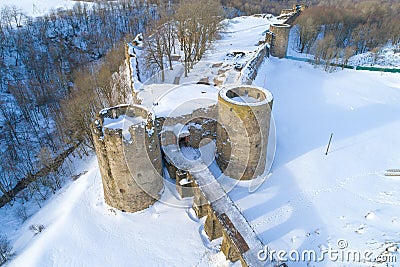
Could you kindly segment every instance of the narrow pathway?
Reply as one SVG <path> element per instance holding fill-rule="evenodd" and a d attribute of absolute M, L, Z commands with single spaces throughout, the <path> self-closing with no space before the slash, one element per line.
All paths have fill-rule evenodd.
<path fill-rule="evenodd" d="M 207 166 L 200 158 L 194 161 L 190 161 L 182 154 L 177 145 L 169 145 L 163 148 L 165 154 L 172 163 L 180 169 L 184 170 L 189 172 L 206 198 L 209 202 L 214 212 L 218 218 L 229 237 L 235 244 L 247 265 L 250 266 L 259 266 L 263 264 L 268 264 L 259 260 L 257 256 L 260 250 L 264 249 L 264 245 L 257 235 L 252 227 L 237 206 L 228 195 L 217 180 L 215 176 L 211 173 Z"/>
<path fill-rule="evenodd" d="M 174 79 L 173 84 L 179 85 L 181 76 L 183 75 L 184 71 L 184 67 L 182 67 L 177 74 Z"/>

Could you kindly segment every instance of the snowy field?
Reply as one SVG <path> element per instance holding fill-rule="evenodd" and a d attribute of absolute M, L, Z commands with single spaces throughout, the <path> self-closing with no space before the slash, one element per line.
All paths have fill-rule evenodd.
<path fill-rule="evenodd" d="M 175 208 L 159 203 L 144 211 L 133 214 L 123 213 L 111 208 L 104 203 L 101 181 L 96 159 L 92 158 L 88 168 L 89 172 L 62 190 L 43 208 L 13 234 L 18 237 L 15 241 L 14 246 L 19 255 L 7 266 L 176 266 L 228 266 L 222 253 L 217 253 L 213 245 L 209 243 L 206 236 L 202 233 L 204 222 L 199 222 L 187 209 Z M 43 224 L 45 228 L 42 233 L 36 235 L 28 229 L 31 224 Z M 175 198 L 167 189 L 163 196 L 162 201 L 168 202 L 168 198 Z"/>
<path fill-rule="evenodd" d="M 387 169 L 400 169 L 400 104 L 400 75 L 374 72 L 346 70 L 327 73 L 308 64 L 284 59 L 269 58 L 265 60 L 255 81 L 256 85 L 265 87 L 274 94 L 273 113 L 276 125 L 277 139 L 277 149 L 270 176 L 256 192 L 250 194 L 246 182 L 240 183 L 229 195 L 236 201 L 263 241 L 273 250 L 314 250 L 319 253 L 330 248 L 338 250 L 338 239 L 341 245 L 348 244 L 343 250 L 372 251 L 374 257 L 386 249 L 394 251 L 400 242 L 400 177 L 383 176 Z M 12 220 L 14 213 L 10 207 L 0 209 L 2 233 L 6 233 L 14 247 L 15 257 L 7 266 L 232 266 L 218 250 L 217 242 L 209 243 L 203 232 L 203 221 L 198 221 L 190 210 L 158 203 L 146 210 L 133 214 L 122 213 L 107 206 L 104 202 L 100 176 L 96 159 L 88 158 L 80 165 L 88 173 L 69 183 L 61 190 L 38 212 L 20 226 Z M 231 23 L 215 52 L 207 55 L 209 62 L 218 62 L 225 59 L 226 52 L 231 47 L 251 52 L 269 23 L 260 17 L 252 21 L 240 18 Z M 292 262 L 289 266 L 372 266 L 368 263 L 338 262 L 329 261 L 325 256 L 326 261 L 319 263 Z M 166 188 L 162 202 L 179 202 L 175 193 Z M 28 227 L 33 224 L 43 224 L 45 228 L 41 233 L 35 235 Z M 207 65 L 199 64 L 195 79 L 202 78 Z M 324 155 L 331 132 L 333 137 L 329 153 Z M 187 204 L 191 202 L 191 198 L 180 200 Z M 399 264 L 400 255 L 395 252 Z"/>
<path fill-rule="evenodd" d="M 21 9 L 24 14 L 28 16 L 32 16 L 34 17 L 43 15 L 49 11 L 59 9 L 59 8 L 66 9 L 72 8 L 77 1 L 67 0 L 20 0 L 16 1 L 6 0 L 0 0 L 0 8 L 4 6 L 15 6 Z"/>

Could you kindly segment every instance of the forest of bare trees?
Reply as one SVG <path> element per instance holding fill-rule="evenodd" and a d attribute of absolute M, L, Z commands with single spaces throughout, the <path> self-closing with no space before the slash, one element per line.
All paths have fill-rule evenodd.
<path fill-rule="evenodd" d="M 0 195 L 2 202 L 13 200 L 17 194 L 10 194 L 20 182 L 30 181 L 29 177 L 35 177 L 40 170 L 48 170 L 39 178 L 23 186 L 23 190 L 18 196 L 24 199 L 34 199 L 39 203 L 62 185 L 61 177 L 66 170 L 62 168 L 49 169 L 48 165 L 70 147 L 80 144 L 78 152 L 82 153 L 91 147 L 91 137 L 87 127 L 101 108 L 123 102 L 128 94 L 124 75 L 116 73 L 122 64 L 124 57 L 124 43 L 132 34 L 145 31 L 147 25 L 154 15 L 156 6 L 140 1 L 130 1 L 116 2 L 100 2 L 91 6 L 77 3 L 72 10 L 55 11 L 41 17 L 34 18 L 26 17 L 17 7 L 2 7 L 0 14 L 0 155 Z"/>
<path fill-rule="evenodd" d="M 288 8 L 292 7 L 293 4 L 304 3 L 305 5 L 305 1 L 289 0 L 280 1 L 274 0 L 221 0 L 221 5 L 231 12 L 233 12 L 236 14 L 249 15 L 253 14 L 266 13 L 270 13 L 276 15 L 280 14 L 281 9 Z M 233 8 L 235 10 L 230 10 L 229 8 Z M 235 12 L 236 9 L 240 12 Z"/>
<path fill-rule="evenodd" d="M 311 53 L 315 55 L 315 59 L 318 64 L 322 63 L 329 67 L 331 63 L 336 63 L 347 64 L 349 58 L 353 55 L 369 51 L 376 52 L 384 45 L 390 42 L 393 44 L 398 44 L 400 40 L 400 2 L 395 0 L 288 0 L 220 0 L 224 6 L 234 8 L 238 10 L 243 14 L 266 13 L 271 13 L 275 15 L 279 15 L 281 10 L 299 4 L 307 7 L 297 19 L 295 22 L 299 37 L 297 47 L 298 51 L 302 53 Z"/>
<path fill-rule="evenodd" d="M 369 51 L 377 51 L 384 45 L 390 43 L 394 45 L 399 44 L 400 40 L 400 2 L 391 0 L 382 0 L 380 1 L 322 1 L 316 6 L 311 6 L 302 12 L 295 22 L 299 36 L 297 48 L 301 53 L 310 53 L 314 54 L 316 62 L 320 63 L 324 62 L 328 67 L 331 62 L 338 62 L 339 58 L 343 64 L 347 64 L 348 60 L 351 56 Z"/>

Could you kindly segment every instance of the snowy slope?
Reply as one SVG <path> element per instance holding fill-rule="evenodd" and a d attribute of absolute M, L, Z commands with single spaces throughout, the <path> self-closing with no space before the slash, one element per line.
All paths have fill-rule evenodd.
<path fill-rule="evenodd" d="M 256 193 L 247 196 L 246 187 L 235 189 L 231 194 L 256 228 L 262 239 L 274 249 L 297 250 L 312 249 L 318 251 L 330 247 L 338 250 L 337 240 L 344 239 L 348 242 L 348 248 L 362 251 L 369 250 L 373 251 L 375 256 L 393 244 L 400 244 L 400 177 L 385 177 L 384 173 L 386 169 L 400 168 L 400 75 L 365 72 L 346 70 L 329 74 L 314 68 L 306 63 L 271 58 L 264 63 L 255 82 L 257 85 L 266 86 L 274 95 L 273 115 L 275 119 L 277 135 L 277 150 L 270 177 Z M 324 156 L 330 134 L 333 133 L 333 140 L 329 154 Z M 327 260 L 320 266 L 337 266 Z M 295 266 L 307 266 L 297 262 Z M 352 263 L 344 265 L 356 266 Z M 397 252 L 398 262 L 400 256 Z"/>
<path fill-rule="evenodd" d="M 233 68 L 237 65 L 243 65 L 252 58 L 259 47 L 259 41 L 265 41 L 264 33 L 269 29 L 269 25 L 273 23 L 279 23 L 283 22 L 275 17 L 270 18 L 255 16 L 244 16 L 235 18 L 226 21 L 227 26 L 225 30 L 222 34 L 222 38 L 214 42 L 211 49 L 207 51 L 201 61 L 195 65 L 190 72 L 189 77 L 181 77 L 180 82 L 189 82 L 198 81 L 204 78 L 208 78 L 209 82 L 214 83 L 215 76 L 224 76 L 223 84 L 232 84 L 237 83 L 240 75 L 240 71 Z M 234 57 L 233 53 L 242 52 L 243 56 L 238 55 Z"/>
<path fill-rule="evenodd" d="M 400 68 L 400 43 L 396 46 L 390 45 L 385 46 L 376 53 L 368 52 L 361 54 L 353 56 L 349 59 L 349 65 L 358 66 L 370 66 L 377 67 Z"/>
<path fill-rule="evenodd" d="M 374 53 L 375 52 L 367 52 L 360 54 L 354 55 L 349 58 L 347 65 L 352 66 L 377 67 L 380 68 L 391 68 L 400 69 L 400 44 L 394 45 L 388 43 Z M 295 57 L 303 59 L 307 59 L 314 60 L 314 54 L 306 54 L 306 52 L 302 53 L 298 52 L 297 44 L 299 39 L 298 34 L 297 26 L 293 26 L 291 30 L 289 36 L 289 42 L 287 54 L 289 56 Z"/>
<path fill-rule="evenodd" d="M 18 252 L 16 258 L 7 266 L 230 266 L 222 254 L 218 252 L 202 233 L 204 222 L 199 222 L 186 209 L 174 207 L 159 203 L 146 210 L 133 214 L 123 213 L 111 208 L 104 203 L 101 181 L 96 159 L 92 158 L 89 167 L 89 172 L 65 188 L 44 207 L 24 224 L 15 235 L 19 237 L 14 242 L 14 249 Z M 31 224 L 42 224 L 46 227 L 42 232 L 36 235 L 28 229 Z M 161 201 L 168 202 L 168 198 L 174 198 L 167 188 Z"/>

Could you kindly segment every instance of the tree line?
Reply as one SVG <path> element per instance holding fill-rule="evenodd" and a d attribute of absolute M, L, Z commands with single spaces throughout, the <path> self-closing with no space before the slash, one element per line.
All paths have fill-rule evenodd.
<path fill-rule="evenodd" d="M 370 1 L 321 1 L 319 5 L 309 7 L 297 18 L 295 22 L 299 36 L 297 46 L 298 51 L 302 53 L 310 53 L 314 54 L 316 62 L 325 63 L 327 68 L 331 62 L 336 62 L 340 59 L 343 64 L 347 64 L 348 60 L 351 56 L 369 51 L 377 51 L 384 45 L 390 43 L 394 45 L 399 44 L 400 40 L 400 2 L 393 0 L 385 0 L 377 1 L 372 0 Z"/>

